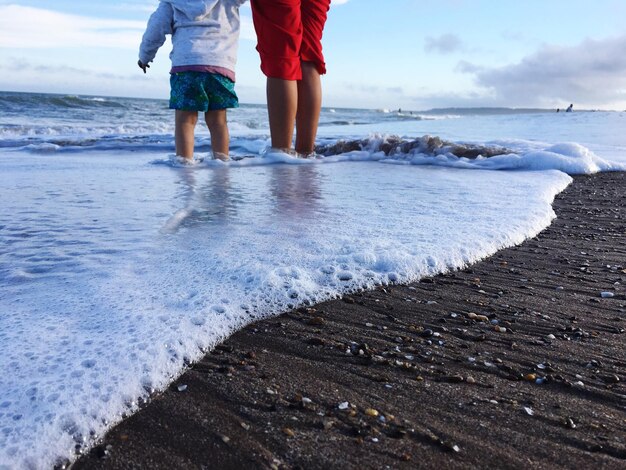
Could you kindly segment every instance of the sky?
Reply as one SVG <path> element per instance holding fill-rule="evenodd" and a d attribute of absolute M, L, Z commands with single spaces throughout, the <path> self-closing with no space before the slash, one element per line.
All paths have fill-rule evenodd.
<path fill-rule="evenodd" d="M 626 109 L 626 0 L 612 0 L 333 0 L 324 32 L 323 44 L 328 72 L 323 78 L 324 106 L 358 108 L 424 110 L 433 108 L 486 106 L 562 108 L 573 102 L 578 109 Z M 160 50 L 146 76 L 136 66 L 138 49 L 148 17 L 158 4 L 156 0 L 87 1 L 79 0 L 0 0 L 0 90 L 157 98 L 169 98 L 169 40 Z M 265 103 L 265 79 L 260 70 L 250 6 L 247 2 L 241 9 L 242 29 L 239 48 L 236 90 L 242 103 Z"/>

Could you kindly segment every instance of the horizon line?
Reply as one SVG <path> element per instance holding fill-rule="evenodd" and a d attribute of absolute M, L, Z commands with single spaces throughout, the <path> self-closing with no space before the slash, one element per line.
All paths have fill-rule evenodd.
<path fill-rule="evenodd" d="M 350 107 L 326 105 L 321 109 L 342 109 L 396 112 L 430 113 L 453 110 L 507 110 L 518 111 L 565 112 L 566 106 L 562 108 L 552 107 L 524 107 L 502 106 L 448 106 L 436 107 L 420 110 L 405 108 L 388 108 L 382 107 L 372 108 Z M 42 94 L 47 95 L 112 98 L 131 99 L 145 100 L 168 101 L 168 98 L 152 98 L 132 96 L 111 95 L 101 94 L 92 94 L 60 92 L 25 91 L 11 90 L 0 90 L 0 93 Z M 626 112 L 626 110 L 595 108 L 580 108 L 574 110 L 577 112 Z M 266 102 L 260 103 L 249 102 L 239 104 L 253 106 L 266 106 Z"/>

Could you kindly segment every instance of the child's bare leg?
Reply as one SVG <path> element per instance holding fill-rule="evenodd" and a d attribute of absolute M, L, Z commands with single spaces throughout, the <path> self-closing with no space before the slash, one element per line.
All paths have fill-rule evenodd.
<path fill-rule="evenodd" d="M 298 86 L 296 80 L 287 80 L 269 77 L 267 80 L 267 103 L 272 147 L 279 149 L 291 149 L 294 129 L 294 124 L 298 107 Z"/>
<path fill-rule="evenodd" d="M 295 150 L 302 154 L 307 155 L 314 151 L 322 100 L 322 95 L 320 75 L 316 68 L 315 64 L 311 62 L 302 62 L 302 80 L 297 82 L 298 94 L 298 98 L 296 120 L 296 137 Z"/>
<path fill-rule="evenodd" d="M 194 132 L 198 117 L 197 115 L 197 111 L 191 111 L 175 110 L 175 138 L 176 154 L 179 156 L 189 160 L 193 158 L 194 152 Z"/>
<path fill-rule="evenodd" d="M 228 160 L 229 150 L 229 133 L 227 123 L 227 114 L 226 109 L 221 109 L 217 110 L 210 110 L 205 113 L 205 120 L 211 136 L 211 144 L 214 157 L 223 160 Z"/>

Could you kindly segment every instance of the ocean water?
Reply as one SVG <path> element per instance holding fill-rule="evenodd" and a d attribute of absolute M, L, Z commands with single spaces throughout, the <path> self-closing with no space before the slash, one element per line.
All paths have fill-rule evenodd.
<path fill-rule="evenodd" d="M 172 116 L 165 101 L 95 97 L 0 93 L 0 345 L 0 468 L 47 468 L 73 458 L 155 391 L 167 386 L 189 364 L 237 329 L 255 320 L 375 285 L 410 282 L 424 276 L 459 268 L 537 234 L 553 220 L 552 199 L 571 182 L 570 174 L 626 170 L 626 113 L 595 112 L 551 113 L 538 110 L 449 110 L 421 112 L 324 108 L 320 122 L 319 143 L 328 146 L 353 139 L 362 142 L 356 150 L 313 160 L 298 160 L 282 154 L 263 153 L 269 142 L 266 112 L 263 106 L 244 106 L 229 113 L 232 155 L 245 158 L 225 164 L 209 160 L 210 142 L 207 131 L 198 126 L 198 163 L 180 166 L 173 157 Z M 431 153 L 423 145 L 407 152 L 382 153 L 383 144 L 393 136 L 411 142 L 425 135 L 438 136 L 455 144 L 510 149 L 494 158 L 460 159 L 443 148 Z"/>

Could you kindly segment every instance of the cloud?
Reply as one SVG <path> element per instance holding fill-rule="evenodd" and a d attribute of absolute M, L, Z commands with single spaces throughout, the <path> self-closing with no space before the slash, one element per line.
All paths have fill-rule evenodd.
<path fill-rule="evenodd" d="M 65 47 L 96 47 L 119 48 L 137 50 L 147 21 L 122 20 L 118 19 L 104 19 L 63 13 L 44 9 L 14 5 L 0 5 L 0 48 L 47 49 Z M 248 40 L 256 40 L 254 29 L 251 17 L 241 14 L 241 39 Z M 144 10 L 147 5 L 137 5 L 121 4 L 121 9 L 136 8 Z M 155 8 L 153 4 L 151 11 Z"/>
<path fill-rule="evenodd" d="M 32 75 L 39 76 L 45 75 L 47 77 L 54 75 L 62 77 L 90 77 L 108 80 L 131 80 L 144 79 L 143 75 L 139 74 L 131 75 L 132 74 L 124 75 L 111 73 L 105 70 L 93 70 L 61 64 L 50 65 L 44 64 L 38 64 L 32 63 L 20 58 L 13 57 L 9 59 L 8 63 L 3 64 L 3 69 L 11 71 L 13 73 L 19 73 L 26 74 L 22 76 Z"/>
<path fill-rule="evenodd" d="M 374 96 L 384 94 L 389 94 L 402 95 L 404 92 L 403 88 L 398 86 L 393 86 L 385 87 L 372 84 L 360 83 L 348 82 L 343 84 L 343 88 L 350 90 L 355 94 L 359 94 L 370 95 Z"/>
<path fill-rule="evenodd" d="M 64 64 L 44 64 L 13 57 L 0 62 L 0 69 L 8 73 L 0 74 L 0 89 L 17 91 L 55 93 L 63 93 L 99 95 L 148 97 L 167 97 L 167 82 L 157 75 L 145 75 L 140 72 L 127 74 L 112 73 L 105 68 L 98 70 Z"/>
<path fill-rule="evenodd" d="M 450 54 L 459 51 L 463 49 L 463 44 L 459 37 L 453 34 L 450 33 L 444 34 L 438 37 L 427 36 L 425 39 L 424 51 L 429 52 L 443 54 Z"/>
<path fill-rule="evenodd" d="M 626 35 L 602 40 L 587 39 L 578 45 L 570 47 L 544 46 L 536 52 L 526 57 L 518 63 L 497 68 L 477 68 L 473 71 L 469 63 L 460 67 L 466 71 L 474 73 L 476 84 L 482 88 L 490 90 L 496 103 L 505 103 L 512 106 L 552 106 L 572 102 L 580 105 L 605 107 L 626 100 Z"/>
<path fill-rule="evenodd" d="M 137 11 L 142 12 L 149 13 L 153 12 L 156 8 L 155 2 L 145 2 L 143 3 L 123 3 L 111 5 L 112 8 L 123 11 Z"/>
<path fill-rule="evenodd" d="M 455 68 L 456 72 L 473 74 L 481 71 L 484 70 L 484 67 L 474 64 L 464 60 L 458 62 Z"/>
<path fill-rule="evenodd" d="M 21 6 L 12 4 L 0 7 L 0 45 L 4 48 L 47 48 L 70 47 L 92 47 L 137 48 L 145 26 L 145 22 L 125 20 L 100 19 L 89 17 L 62 13 L 44 9 Z"/>
<path fill-rule="evenodd" d="M 409 94 L 404 94 L 404 103 L 401 108 L 417 110 L 425 110 L 439 108 L 468 108 L 491 107 L 495 106 L 492 97 L 484 90 L 450 91 L 433 91 L 428 89 L 424 89 L 417 93 L 413 92 Z"/>
<path fill-rule="evenodd" d="M 345 4 L 349 2 L 349 0 L 331 0 L 332 5 L 334 6 L 341 5 Z"/>

